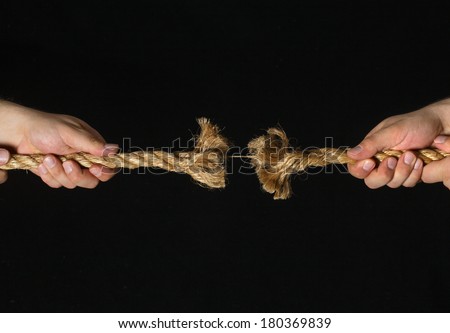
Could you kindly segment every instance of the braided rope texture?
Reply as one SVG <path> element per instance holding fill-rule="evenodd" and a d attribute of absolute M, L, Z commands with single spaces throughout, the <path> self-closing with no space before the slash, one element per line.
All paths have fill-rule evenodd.
<path fill-rule="evenodd" d="M 288 138 L 286 134 L 282 129 L 276 128 L 271 128 L 267 130 L 267 134 L 256 138 L 249 142 L 248 146 L 252 165 L 255 169 L 263 190 L 274 195 L 274 199 L 287 199 L 292 195 L 292 191 L 290 181 L 292 175 L 304 172 L 310 167 L 323 167 L 330 164 L 351 164 L 357 162 L 346 155 L 348 149 L 330 148 L 319 148 L 302 151 L 290 147 Z M 418 158 L 422 159 L 425 164 L 442 159 L 450 155 L 449 153 L 433 148 L 426 148 L 413 151 Z M 379 162 L 390 156 L 398 158 L 405 152 L 400 150 L 385 150 L 376 154 L 374 158 Z"/>
<path fill-rule="evenodd" d="M 62 162 L 72 160 L 87 168 L 95 164 L 101 165 L 112 169 L 121 168 L 133 169 L 141 167 L 159 168 L 172 172 L 188 174 L 200 185 L 209 188 L 224 188 L 226 184 L 226 158 L 230 146 L 228 140 L 220 134 L 219 126 L 211 124 L 207 118 L 199 118 L 197 121 L 200 127 L 200 134 L 196 137 L 194 150 L 190 151 L 167 152 L 162 150 L 152 151 L 138 151 L 107 156 L 97 156 L 82 152 L 67 155 L 57 156 Z M 255 170 L 263 190 L 274 195 L 274 199 L 287 199 L 292 195 L 291 176 L 304 172 L 310 167 L 323 167 L 330 164 L 351 164 L 357 162 L 346 155 L 347 149 L 335 148 L 318 148 L 301 151 L 290 146 L 286 133 L 281 128 L 269 128 L 266 134 L 251 140 L 248 145 L 249 155 L 243 157 L 250 158 L 251 163 Z M 22 155 L 14 153 L 7 164 L 0 166 L 1 170 L 26 169 L 37 168 L 43 161 L 45 155 L 41 154 Z M 413 151 L 425 164 L 443 159 L 450 154 L 434 148 L 426 148 Z M 373 157 L 379 162 L 390 156 L 398 158 L 405 152 L 400 150 L 383 150 Z"/>
<path fill-rule="evenodd" d="M 107 156 L 97 156 L 82 152 L 72 154 L 57 156 L 62 162 L 69 160 L 73 160 L 77 162 L 81 165 L 88 168 L 95 164 L 101 165 L 112 169 L 119 168 L 125 168 L 132 169 L 143 167 L 158 168 L 173 172 L 188 174 L 198 183 L 202 186 L 210 188 L 224 188 L 226 175 L 225 164 L 225 157 L 229 148 L 228 142 L 219 132 L 218 126 L 211 124 L 209 120 L 205 118 L 199 118 L 197 121 L 201 130 L 195 141 L 196 143 L 195 148 L 191 151 L 183 151 L 171 153 L 162 150 L 154 151 L 139 151 L 128 153 L 123 153 Z M 8 163 L 0 167 L 0 169 L 6 170 L 19 169 L 30 169 L 37 168 L 43 161 L 45 155 L 39 154 L 25 155 L 13 154 Z"/>

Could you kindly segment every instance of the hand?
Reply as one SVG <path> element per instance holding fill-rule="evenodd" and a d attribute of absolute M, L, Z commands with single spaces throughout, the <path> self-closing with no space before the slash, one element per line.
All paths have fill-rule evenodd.
<path fill-rule="evenodd" d="M 364 180 L 368 187 L 374 189 L 386 185 L 392 188 L 396 188 L 401 186 L 414 187 L 421 179 L 425 182 L 436 182 L 446 180 L 445 185 L 450 184 L 450 162 L 448 157 L 438 162 L 434 162 L 424 167 L 422 160 L 417 158 L 410 150 L 425 148 L 431 146 L 450 151 L 450 139 L 441 144 L 442 134 L 450 133 L 450 121 L 449 116 L 450 106 L 448 100 L 432 104 L 418 111 L 387 118 L 370 131 L 361 143 L 347 152 L 348 156 L 358 161 L 353 165 L 348 165 L 349 172 L 354 176 Z M 377 166 L 371 158 L 378 152 L 386 149 L 407 150 L 398 160 L 393 157 L 387 158 Z"/>
<path fill-rule="evenodd" d="M 5 149 L 1 149 L 0 147 L 0 166 L 6 164 L 8 161 L 10 157 L 9 151 Z M 7 179 L 7 172 L 3 170 L 0 170 L 0 184 L 4 183 Z"/>
<path fill-rule="evenodd" d="M 38 168 L 30 171 L 41 177 L 43 181 L 51 187 L 56 188 L 63 186 L 71 189 L 76 187 L 93 188 L 97 186 L 100 181 L 108 181 L 114 174 L 114 170 L 95 165 L 88 169 L 82 167 L 74 161 L 67 161 L 63 163 L 52 154 L 61 155 L 79 152 L 86 152 L 99 156 L 103 156 L 117 152 L 119 146 L 111 144 L 107 144 L 99 133 L 82 120 L 66 115 L 46 113 L 28 108 L 12 103 L 0 101 L 0 145 L 20 154 L 46 154 L 44 161 Z M 6 172 L 1 172 L 0 180 L 6 181 Z M 0 149 L 0 164 L 2 154 Z"/>

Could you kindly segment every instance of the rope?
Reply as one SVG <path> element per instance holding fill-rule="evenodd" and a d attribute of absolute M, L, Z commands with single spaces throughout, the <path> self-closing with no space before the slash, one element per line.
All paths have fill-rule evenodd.
<path fill-rule="evenodd" d="M 62 162 L 73 160 L 88 168 L 95 164 L 114 169 L 119 168 L 133 169 L 143 167 L 163 169 L 172 172 L 189 174 L 199 185 L 210 188 L 224 188 L 226 183 L 226 158 L 229 148 L 228 140 L 221 135 L 218 127 L 205 118 L 199 118 L 197 121 L 201 129 L 200 133 L 196 138 L 196 145 L 192 151 L 182 151 L 170 153 L 162 150 L 152 151 L 138 151 L 107 156 L 96 156 L 83 152 L 57 156 Z M 336 148 L 319 148 L 300 151 L 289 146 L 289 141 L 284 131 L 278 128 L 269 128 L 266 135 L 255 138 L 248 143 L 249 155 L 239 157 L 250 158 L 252 166 L 256 169 L 256 173 L 263 189 L 267 192 L 274 194 L 274 199 L 288 199 L 292 194 L 290 180 L 291 176 L 305 171 L 310 167 L 322 167 L 332 164 L 351 164 L 357 162 L 346 155 L 348 149 Z M 35 169 L 43 162 L 45 155 L 41 154 L 22 155 L 14 153 L 7 164 L 0 166 L 1 170 L 24 169 Z M 449 153 L 433 148 L 426 148 L 413 151 L 425 164 L 442 159 L 450 155 Z M 399 150 L 384 150 L 374 155 L 375 161 L 380 162 L 389 157 L 399 158 L 405 151 Z"/>
<path fill-rule="evenodd" d="M 78 153 L 57 156 L 62 162 L 73 160 L 77 162 L 81 165 L 88 168 L 95 164 L 114 169 L 117 168 L 125 168 L 132 169 L 143 167 L 158 168 L 173 172 L 189 174 L 196 182 L 203 186 L 211 188 L 221 188 L 225 187 L 225 166 L 224 159 L 229 147 L 227 140 L 219 133 L 219 128 L 215 125 L 211 124 L 209 120 L 205 118 L 199 118 L 197 121 L 200 126 L 201 131 L 196 140 L 195 148 L 191 151 L 170 153 L 162 150 L 154 151 L 139 151 L 128 153 L 123 153 L 107 156 L 97 156 L 82 152 Z M 37 168 L 43 161 L 45 155 L 39 154 L 25 155 L 13 154 L 7 164 L 0 166 L 0 169 L 6 170 L 19 169 L 30 169 Z"/>
<path fill-rule="evenodd" d="M 290 197 L 292 193 L 290 182 L 291 175 L 301 173 L 310 167 L 322 167 L 332 164 L 354 164 L 356 161 L 348 157 L 346 153 L 348 149 L 334 148 L 320 148 L 301 151 L 294 149 L 289 146 L 289 141 L 284 131 L 277 128 L 270 128 L 267 132 L 267 134 L 254 139 L 248 144 L 251 160 L 263 189 L 268 192 L 274 195 L 274 199 L 286 199 Z M 422 159 L 425 164 L 442 159 L 450 155 L 449 153 L 433 148 L 426 148 L 413 151 L 418 158 Z M 401 150 L 386 150 L 377 153 L 374 157 L 378 163 L 389 157 L 394 157 L 398 158 L 405 152 Z"/>

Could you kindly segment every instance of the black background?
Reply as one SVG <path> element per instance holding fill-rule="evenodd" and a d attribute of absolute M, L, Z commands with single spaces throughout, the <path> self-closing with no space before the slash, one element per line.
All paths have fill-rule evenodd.
<path fill-rule="evenodd" d="M 225 190 L 212 191 L 199 187 L 186 175 L 121 174 L 94 190 L 52 190 L 31 173 L 13 171 L 7 183 L 0 186 L 0 309 L 6 312 L 327 312 L 450 312 L 450 224 L 448 218 L 448 190 L 441 184 L 420 184 L 414 188 L 368 190 L 362 181 L 337 172 L 296 178 L 293 183 L 295 196 L 288 201 L 275 201 L 260 189 L 256 176 L 232 174 Z M 130 137 L 134 146 L 166 146 L 179 136 L 186 141 L 197 131 L 195 117 L 209 116 L 235 144 L 244 147 L 249 140 L 271 125 L 281 124 L 296 145 L 323 146 L 325 137 L 334 137 L 334 146 L 357 144 L 372 127 L 389 115 L 412 111 L 450 95 L 450 20 L 446 6 L 427 2 L 405 5 L 367 1 L 363 3 L 306 1 L 240 2 L 207 1 L 35 2 L 0 2 L 0 95 L 9 100 L 50 112 L 71 114 L 87 121 L 109 141 L 122 144 L 122 137 Z"/>

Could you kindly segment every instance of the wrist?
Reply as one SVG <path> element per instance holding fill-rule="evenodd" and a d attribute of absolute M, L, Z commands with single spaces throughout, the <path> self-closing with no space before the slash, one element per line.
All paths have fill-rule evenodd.
<path fill-rule="evenodd" d="M 429 105 L 424 108 L 425 112 L 428 112 L 434 116 L 438 118 L 442 126 L 442 131 L 444 131 L 440 134 L 444 134 L 449 135 L 450 133 L 450 98 L 448 98 L 436 102 Z"/>
<path fill-rule="evenodd" d="M 4 146 L 17 147 L 22 139 L 25 128 L 26 121 L 28 112 L 26 108 L 14 103 L 2 100 L 0 100 L 0 145 Z"/>

